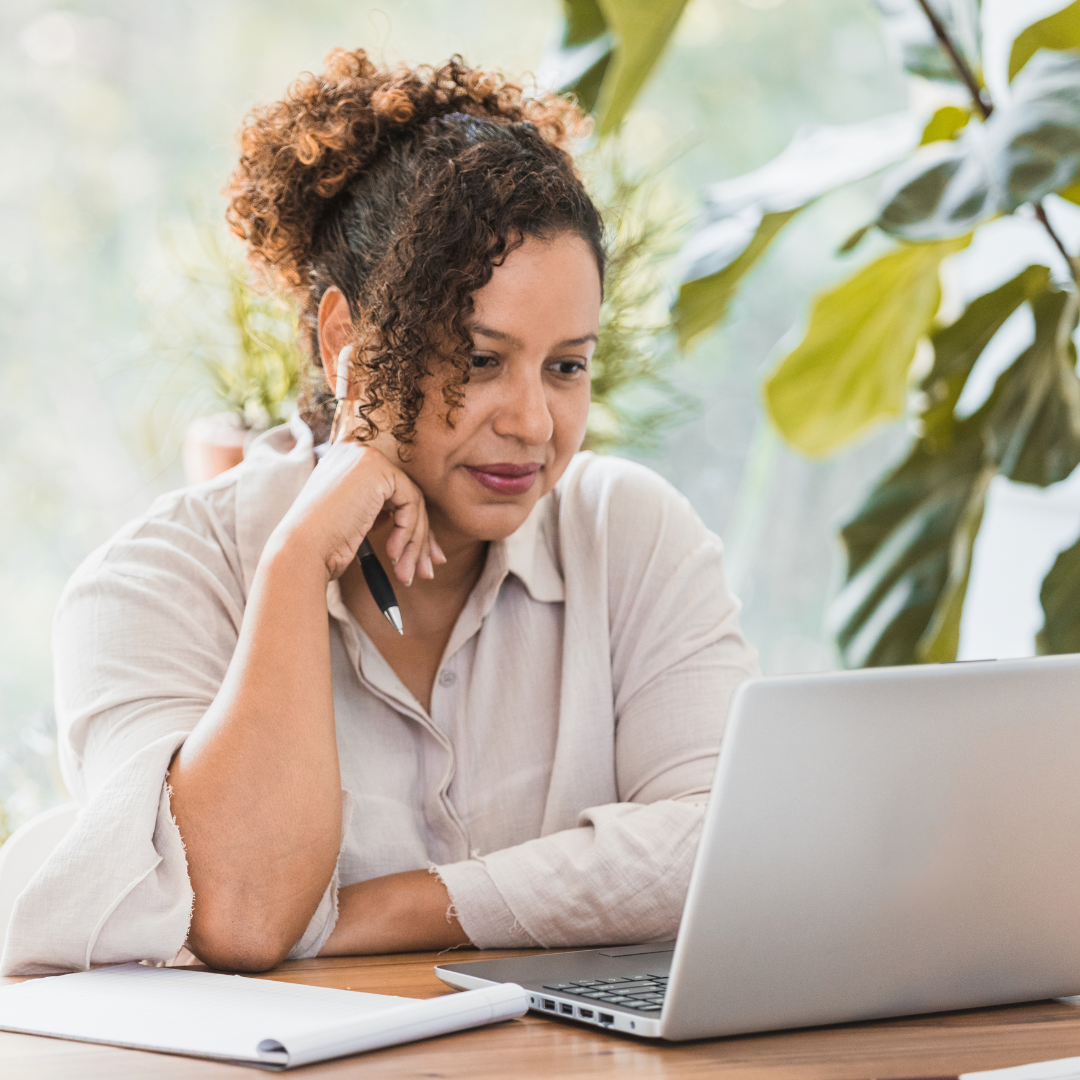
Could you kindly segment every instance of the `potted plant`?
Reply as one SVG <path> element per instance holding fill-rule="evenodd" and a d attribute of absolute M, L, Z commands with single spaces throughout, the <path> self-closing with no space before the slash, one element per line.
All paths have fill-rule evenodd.
<path fill-rule="evenodd" d="M 224 348 L 203 349 L 202 362 L 214 398 L 223 410 L 194 419 L 186 429 L 182 449 L 184 473 L 188 483 L 203 482 L 240 463 L 248 444 L 263 431 L 286 422 L 293 412 L 302 369 L 302 356 L 298 340 L 298 313 L 286 297 L 257 289 L 239 251 L 229 248 L 210 235 L 205 244 L 214 265 L 213 285 L 222 297 L 225 319 L 233 338 Z"/>

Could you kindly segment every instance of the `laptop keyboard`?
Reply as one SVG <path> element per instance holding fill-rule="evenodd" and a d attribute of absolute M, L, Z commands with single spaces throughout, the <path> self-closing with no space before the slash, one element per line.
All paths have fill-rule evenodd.
<path fill-rule="evenodd" d="M 615 978 L 577 980 L 572 982 L 544 985 L 545 989 L 599 1003 L 633 1009 L 638 1012 L 656 1013 L 661 1011 L 669 976 L 665 974 L 645 974 Z"/>

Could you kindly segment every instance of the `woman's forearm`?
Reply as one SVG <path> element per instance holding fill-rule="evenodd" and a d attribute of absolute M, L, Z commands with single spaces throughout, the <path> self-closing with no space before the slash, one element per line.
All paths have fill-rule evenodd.
<path fill-rule="evenodd" d="M 275 965 L 301 936 L 333 873 L 340 844 L 341 816 L 340 776 L 336 745 L 326 602 L 327 571 L 322 558 L 309 556 L 300 546 L 270 540 L 254 579 L 236 649 L 217 699 L 176 756 L 171 769 L 172 808 L 185 843 L 195 902 L 188 946 L 207 963 L 229 968 L 258 969 Z"/>
<path fill-rule="evenodd" d="M 439 878 L 425 870 L 415 870 L 385 876 L 342 888 L 339 892 L 339 914 L 335 928 L 319 955 L 365 955 L 443 949 L 469 943 L 456 917 L 450 913 L 450 898 L 445 886 Z"/>

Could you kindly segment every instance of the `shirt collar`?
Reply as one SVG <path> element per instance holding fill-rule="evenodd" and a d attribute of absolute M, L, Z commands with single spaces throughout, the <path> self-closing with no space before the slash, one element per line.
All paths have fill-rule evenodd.
<path fill-rule="evenodd" d="M 562 602 L 565 598 L 565 587 L 555 540 L 557 520 L 556 492 L 551 491 L 540 500 L 518 530 L 505 539 L 493 542 L 489 554 L 489 562 L 494 556 L 502 559 L 506 572 L 514 575 L 524 584 L 532 599 L 541 602 Z"/>
<path fill-rule="evenodd" d="M 490 542 L 484 568 L 456 623 L 444 656 L 451 657 L 478 631 L 495 604 L 505 580 L 511 573 L 522 582 L 532 599 L 539 602 L 562 602 L 565 595 L 563 578 L 557 562 L 552 537 L 556 508 L 552 492 L 539 501 L 520 528 L 508 538 Z"/>

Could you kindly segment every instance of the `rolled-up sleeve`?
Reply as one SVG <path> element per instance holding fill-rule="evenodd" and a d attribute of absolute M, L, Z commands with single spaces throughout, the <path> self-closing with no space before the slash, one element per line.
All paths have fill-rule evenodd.
<path fill-rule="evenodd" d="M 446 886 L 464 931 L 478 948 L 557 947 L 633 943 L 674 938 L 677 929 L 701 826 L 702 806 L 666 801 L 645 805 L 618 803 L 583 811 L 580 826 L 465 862 L 436 868 Z"/>
<path fill-rule="evenodd" d="M 64 778 L 82 806 L 75 825 L 18 898 L 8 927 L 0 969 L 4 975 L 49 973 L 133 960 L 171 961 L 186 943 L 193 901 L 183 842 L 169 805 L 168 772 L 173 756 L 215 699 L 233 653 L 243 617 L 245 588 L 230 521 L 217 512 L 232 501 L 213 497 L 228 490 L 227 482 L 198 496 L 178 492 L 124 531 L 77 570 L 61 599 L 53 626 L 57 716 Z M 336 877 L 292 955 L 315 955 L 333 928 L 336 912 Z"/>
<path fill-rule="evenodd" d="M 583 639 L 568 645 L 586 652 L 598 637 L 609 644 L 614 720 L 614 766 L 618 803 L 582 808 L 576 825 L 507 849 L 433 868 L 447 886 L 456 913 L 471 941 L 479 947 L 559 947 L 630 943 L 673 938 L 677 933 L 728 708 L 738 684 L 757 673 L 756 655 L 739 630 L 739 604 L 725 585 L 721 541 L 708 531 L 685 499 L 652 472 L 627 465 L 581 512 L 596 522 L 606 574 L 602 582 L 573 572 L 574 551 L 562 551 L 567 574 L 567 603 L 596 609 L 599 625 L 582 618 L 573 621 Z"/>

